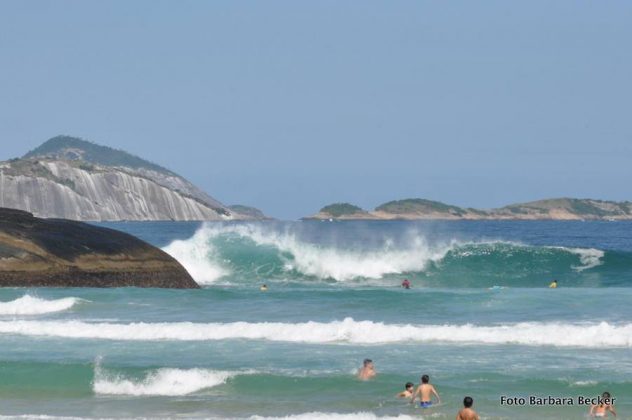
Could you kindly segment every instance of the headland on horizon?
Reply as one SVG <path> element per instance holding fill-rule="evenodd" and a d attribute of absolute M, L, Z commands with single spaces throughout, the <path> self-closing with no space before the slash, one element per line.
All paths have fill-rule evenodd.
<path fill-rule="evenodd" d="M 632 202 L 627 201 L 621 202 L 591 199 L 561 198 L 546 199 L 524 203 L 511 204 L 500 208 L 492 209 L 484 209 L 466 208 L 425 199 L 415 198 L 391 201 L 378 206 L 371 212 L 349 203 L 333 203 L 322 208 L 315 215 L 304 217 L 303 220 L 606 220 L 610 221 L 621 220 L 632 220 Z"/>

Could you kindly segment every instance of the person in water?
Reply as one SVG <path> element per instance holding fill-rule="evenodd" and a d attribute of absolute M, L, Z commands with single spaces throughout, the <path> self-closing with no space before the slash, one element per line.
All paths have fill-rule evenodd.
<path fill-rule="evenodd" d="M 405 390 L 397 394 L 397 398 L 412 398 L 414 389 L 414 384 L 411 382 L 407 382 L 405 385 Z"/>
<path fill-rule="evenodd" d="M 557 288 L 557 280 L 554 280 L 550 283 L 549 288 Z"/>
<path fill-rule="evenodd" d="M 361 380 L 365 380 L 363 381 L 369 380 L 375 377 L 376 373 L 373 361 L 370 359 L 365 359 L 363 362 L 363 367 L 362 367 L 358 370 L 357 377 Z"/>
<path fill-rule="evenodd" d="M 264 284 L 260 287 L 260 291 L 267 291 L 268 289 L 267 285 L 265 284 Z"/>
<path fill-rule="evenodd" d="M 405 288 L 406 289 L 410 289 L 411 284 L 409 280 L 408 279 L 404 279 L 401 285 L 401 287 Z"/>
<path fill-rule="evenodd" d="M 419 396 L 420 403 L 420 407 L 424 408 L 428 408 L 432 406 L 432 398 L 433 394 L 437 399 L 437 403 L 440 404 L 441 400 L 439 395 L 434 386 L 429 383 L 429 376 L 424 374 L 421 378 L 421 383 L 413 395 L 410 403 L 414 403 L 415 399 Z"/>
<path fill-rule="evenodd" d="M 604 392 L 601 399 L 600 404 L 592 405 L 589 413 L 591 417 L 595 417 L 604 418 L 608 416 L 608 413 L 612 413 L 615 418 L 617 415 L 613 405 L 614 399 L 611 398 L 611 394 L 608 392 Z"/>
<path fill-rule="evenodd" d="M 456 417 L 456 420 L 479 420 L 480 418 L 478 414 L 472 409 L 473 404 L 473 400 L 470 396 L 466 396 L 463 401 L 464 408 L 459 411 Z"/>

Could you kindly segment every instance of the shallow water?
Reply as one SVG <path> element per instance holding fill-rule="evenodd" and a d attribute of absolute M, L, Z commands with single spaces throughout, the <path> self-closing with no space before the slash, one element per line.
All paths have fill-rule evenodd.
<path fill-rule="evenodd" d="M 153 223 L 116 223 L 109 226 L 135 234 L 175 255 L 205 287 L 199 290 L 113 289 L 0 289 L 0 415 L 41 415 L 79 417 L 178 417 L 234 418 L 298 416 L 302 418 L 361 418 L 398 417 L 453 418 L 464 395 L 474 396 L 476 408 L 484 418 L 579 418 L 587 413 L 587 407 L 501 407 L 500 396 L 594 396 L 608 389 L 616 398 L 621 418 L 630 418 L 632 387 L 632 223 L 622 222 L 347 222 L 252 223 L 248 224 Z M 392 397 L 409 381 L 417 382 L 422 373 L 428 373 L 445 401 L 442 406 L 422 411 Z M 374 360 L 380 375 L 372 382 L 356 381 L 354 371 L 366 356 Z M 405 276 L 414 286 L 409 291 L 397 287 Z M 553 277 L 561 283 L 556 291 L 545 288 Z M 258 289 L 264 281 L 270 288 L 265 294 Z"/>

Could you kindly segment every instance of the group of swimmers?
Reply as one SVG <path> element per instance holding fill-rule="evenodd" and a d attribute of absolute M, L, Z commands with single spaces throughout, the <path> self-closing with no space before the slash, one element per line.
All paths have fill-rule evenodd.
<path fill-rule="evenodd" d="M 421 376 L 421 383 L 415 390 L 413 382 L 407 382 L 403 391 L 396 395 L 397 398 L 410 399 L 410 403 L 414 404 L 416 400 L 419 400 L 419 407 L 427 409 L 441 404 L 441 398 L 435 387 L 431 384 L 429 375 L 425 374 Z M 606 418 L 610 412 L 615 417 L 617 415 L 613 405 L 613 400 L 609 392 L 604 392 L 598 404 L 591 405 L 589 414 L 591 417 Z M 456 420 L 479 420 L 478 414 L 474 411 L 473 406 L 474 401 L 472 397 L 466 396 L 463 400 L 463 407 L 456 416 Z M 365 381 L 374 378 L 377 374 L 373 361 L 370 359 L 365 359 L 362 366 L 358 371 L 357 375 L 359 379 Z"/>
<path fill-rule="evenodd" d="M 417 399 L 421 408 L 427 409 L 435 405 L 441 405 L 441 398 L 435 387 L 431 384 L 429 375 L 425 374 L 421 376 L 421 382 L 415 391 L 413 382 L 406 382 L 404 391 L 397 394 L 396 398 L 401 398 L 410 399 L 410 403 L 414 404 Z M 473 409 L 473 398 L 467 395 L 463 401 L 463 408 L 458 412 L 456 420 L 479 420 L 479 416 Z M 361 380 L 369 380 L 373 378 L 377 375 L 373 361 L 370 359 L 365 359 L 362 366 L 358 371 L 357 377 Z"/>

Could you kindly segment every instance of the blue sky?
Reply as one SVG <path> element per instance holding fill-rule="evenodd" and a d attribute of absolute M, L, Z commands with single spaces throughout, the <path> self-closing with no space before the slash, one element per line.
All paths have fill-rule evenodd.
<path fill-rule="evenodd" d="M 394 198 L 425 197 L 464 206 L 489 207 L 546 197 L 568 196 L 631 200 L 632 142 L 632 1 L 486 1 L 482 2 L 404 1 L 258 1 L 4 1 L 0 2 L 0 160 L 18 156 L 56 134 L 69 134 L 128 151 L 177 171 L 225 203 L 254 204 L 273 216 L 291 219 L 310 214 L 329 202 L 348 201 L 369 208 Z"/>

